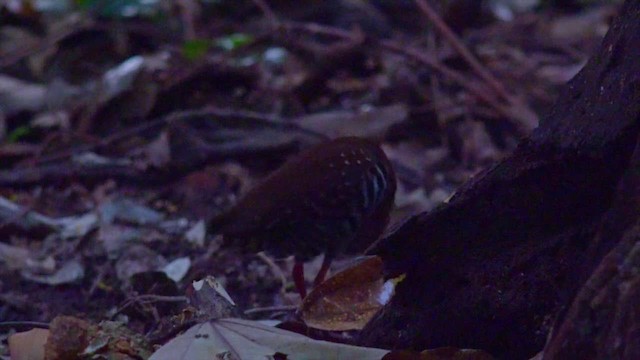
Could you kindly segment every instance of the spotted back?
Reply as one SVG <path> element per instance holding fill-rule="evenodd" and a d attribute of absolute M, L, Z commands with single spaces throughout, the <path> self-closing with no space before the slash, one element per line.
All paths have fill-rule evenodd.
<path fill-rule="evenodd" d="M 332 256 L 340 252 L 361 250 L 378 237 L 386 225 L 396 189 L 395 175 L 390 164 L 383 151 L 376 145 L 364 139 L 350 137 L 333 140 L 316 146 L 286 163 L 248 193 L 239 203 L 235 210 L 235 219 L 224 234 L 260 243 L 261 247 L 277 256 L 295 255 L 303 260 L 324 252 Z"/>

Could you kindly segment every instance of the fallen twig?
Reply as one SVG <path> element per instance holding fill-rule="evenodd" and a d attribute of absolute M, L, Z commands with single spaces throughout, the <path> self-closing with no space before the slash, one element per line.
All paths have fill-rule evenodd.
<path fill-rule="evenodd" d="M 294 305 L 279 305 L 281 306 L 276 306 L 260 307 L 249 309 L 244 311 L 244 315 L 249 315 L 258 313 L 271 312 L 277 312 L 284 311 L 289 312 L 297 310 L 298 306 Z"/>
<path fill-rule="evenodd" d="M 433 24 L 435 28 L 451 45 L 458 53 L 471 67 L 474 72 L 482 79 L 501 97 L 505 100 L 511 101 L 511 97 L 506 91 L 504 87 L 477 59 L 468 49 L 431 6 L 424 0 L 414 0 L 420 9 Z"/>
<path fill-rule="evenodd" d="M 537 124 L 537 119 L 534 114 L 525 111 L 521 112 L 515 112 L 512 110 L 516 103 L 511 96 L 506 100 L 506 104 L 501 103 L 498 99 L 491 95 L 492 93 L 483 86 L 476 83 L 462 74 L 448 67 L 422 49 L 415 48 L 406 46 L 392 40 L 385 40 L 367 39 L 372 43 L 376 44 L 385 50 L 403 55 L 421 63 L 434 70 L 466 90 L 476 98 L 488 105 L 500 115 L 513 121 L 515 126 L 523 134 L 528 134 L 533 127 Z M 287 22 L 281 25 L 290 30 L 304 31 L 313 34 L 318 34 L 336 37 L 345 40 L 357 40 L 359 35 L 341 29 L 323 25 L 308 23 Z"/>

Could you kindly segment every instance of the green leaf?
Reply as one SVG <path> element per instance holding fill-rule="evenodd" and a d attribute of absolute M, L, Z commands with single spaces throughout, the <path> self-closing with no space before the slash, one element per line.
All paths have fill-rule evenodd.
<path fill-rule="evenodd" d="M 88 9 L 92 7 L 94 5 L 95 1 L 96 0 L 74 0 L 75 4 L 81 9 Z"/>
<path fill-rule="evenodd" d="M 16 142 L 31 133 L 31 128 L 28 126 L 19 126 L 9 133 L 7 137 L 7 142 L 12 143 Z"/>
<path fill-rule="evenodd" d="M 211 48 L 212 44 L 210 40 L 204 39 L 195 39 L 187 41 L 183 44 L 182 49 L 183 54 L 186 58 L 190 60 L 194 60 L 202 58 L 207 52 Z"/>
<path fill-rule="evenodd" d="M 250 35 L 242 33 L 234 33 L 216 40 L 216 45 L 221 48 L 227 51 L 231 51 L 243 46 L 245 46 L 253 42 L 254 38 Z"/>

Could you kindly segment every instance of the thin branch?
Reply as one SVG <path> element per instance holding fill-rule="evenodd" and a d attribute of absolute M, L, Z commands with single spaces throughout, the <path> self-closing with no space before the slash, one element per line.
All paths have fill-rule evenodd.
<path fill-rule="evenodd" d="M 428 54 L 422 49 L 408 47 L 391 40 L 380 40 L 370 39 L 368 40 L 388 51 L 401 54 L 405 56 L 413 59 L 425 65 L 439 73 L 449 80 L 457 84 L 466 90 L 476 98 L 487 104 L 500 115 L 512 121 L 521 134 L 525 134 L 529 132 L 536 122 L 537 119 L 533 118 L 526 113 L 513 113 L 512 108 L 515 103 L 512 98 L 507 98 L 508 104 L 503 104 L 493 95 L 491 91 L 469 79 L 462 74 L 450 68 L 443 64 L 434 57 Z M 295 30 L 304 31 L 313 34 L 318 34 L 336 37 L 340 39 L 357 39 L 357 35 L 344 30 L 323 25 L 307 23 L 298 23 L 291 22 L 281 25 L 291 30 Z"/>
<path fill-rule="evenodd" d="M 416 4 L 425 15 L 433 24 L 435 28 L 451 45 L 458 53 L 471 67 L 474 72 L 482 79 L 501 97 L 505 100 L 510 101 L 511 97 L 506 91 L 503 85 L 487 70 L 485 66 L 481 64 L 456 35 L 431 6 L 424 0 L 415 0 Z"/>
<path fill-rule="evenodd" d="M 276 306 L 260 307 L 249 309 L 244 311 L 244 315 L 249 315 L 258 313 L 271 312 L 276 312 L 285 311 L 289 312 L 294 311 L 298 309 L 298 306 L 294 305 L 279 305 L 281 306 Z"/>
<path fill-rule="evenodd" d="M 269 268 L 274 276 L 280 280 L 281 284 L 281 293 L 285 294 L 286 284 L 287 284 L 286 277 L 279 266 L 267 255 L 262 251 L 256 254 L 258 258 L 264 262 Z"/>
<path fill-rule="evenodd" d="M 128 298 L 118 310 L 112 315 L 111 319 L 112 319 L 126 309 L 131 306 L 136 304 L 141 305 L 153 303 L 158 302 L 189 302 L 188 298 L 185 296 L 166 296 L 150 294 L 146 294 L 144 295 L 140 295 Z"/>
<path fill-rule="evenodd" d="M 35 42 L 26 41 L 24 45 L 19 45 L 18 48 L 13 50 L 8 54 L 0 56 L 0 68 L 11 66 L 25 58 L 44 51 L 53 47 L 60 41 L 73 34 L 87 29 L 98 28 L 93 22 L 84 19 L 78 23 L 69 24 L 39 40 Z"/>
<path fill-rule="evenodd" d="M 224 118 L 238 118 L 268 122 L 277 124 L 284 127 L 296 127 L 283 121 L 281 117 L 249 111 L 210 107 L 206 107 L 202 109 L 176 112 L 175 112 L 158 119 L 146 122 L 140 125 L 125 129 L 109 136 L 98 142 L 63 150 L 37 159 L 36 164 L 40 164 L 65 159 L 79 153 L 99 149 L 157 127 L 174 122 L 189 119 L 195 116 L 212 116 Z M 306 132 L 313 136 L 319 134 L 300 128 L 296 128 L 300 131 Z"/>
<path fill-rule="evenodd" d="M 271 23 L 273 27 L 277 27 L 279 25 L 279 21 L 277 16 L 275 13 L 267 3 L 263 0 L 253 0 L 253 3 L 262 11 L 269 22 L 270 23 Z"/>
<path fill-rule="evenodd" d="M 32 321 L 8 321 L 4 322 L 0 322 L 0 329 L 19 328 L 38 328 L 49 329 L 50 325 L 49 323 L 40 322 Z"/>

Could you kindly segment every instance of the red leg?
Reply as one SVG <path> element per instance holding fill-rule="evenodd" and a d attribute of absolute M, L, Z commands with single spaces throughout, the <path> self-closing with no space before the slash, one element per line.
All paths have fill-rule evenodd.
<path fill-rule="evenodd" d="M 306 286 L 304 278 L 304 265 L 302 261 L 295 260 L 292 274 L 295 286 L 303 300 L 306 296 Z"/>
<path fill-rule="evenodd" d="M 314 287 L 315 287 L 322 283 L 328 271 L 332 261 L 332 257 L 325 253 L 321 267 L 319 271 L 314 280 Z"/>

